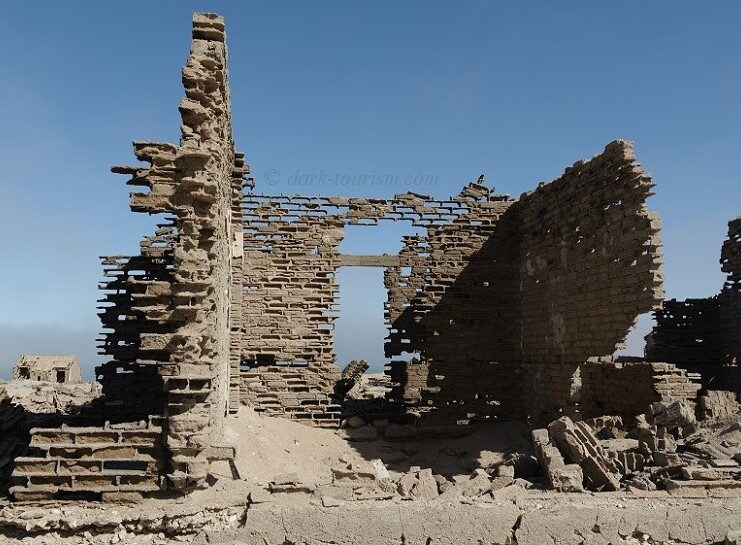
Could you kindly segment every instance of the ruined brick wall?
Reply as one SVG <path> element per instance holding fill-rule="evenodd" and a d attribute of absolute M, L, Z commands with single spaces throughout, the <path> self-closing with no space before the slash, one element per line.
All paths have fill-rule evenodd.
<path fill-rule="evenodd" d="M 164 454 L 162 447 L 162 418 L 151 418 L 142 422 L 109 423 L 93 427 L 65 426 L 60 429 L 36 428 L 32 430 L 30 446 L 38 455 L 16 457 L 13 476 L 25 484 L 10 488 L 15 498 L 22 501 L 48 500 L 55 495 L 63 499 L 65 494 L 98 493 L 104 501 L 113 501 L 137 499 L 144 493 L 157 492 L 163 484 Z"/>
<path fill-rule="evenodd" d="M 338 288 L 335 277 L 338 266 L 363 261 L 339 254 L 337 248 L 344 236 L 344 225 L 373 225 L 380 220 L 402 220 L 427 229 L 427 235 L 405 237 L 402 253 L 385 267 L 385 282 L 390 294 L 385 310 L 390 332 L 386 355 L 395 358 L 388 371 L 396 384 L 392 398 L 404 406 L 421 404 L 452 408 L 447 414 L 468 415 L 474 402 L 482 414 L 497 411 L 503 397 L 514 398 L 509 371 L 485 381 L 479 365 L 502 366 L 502 355 L 517 344 L 514 326 L 516 289 L 512 280 L 513 230 L 500 228 L 498 220 L 512 202 L 479 184 L 471 184 L 457 197 L 441 201 L 410 193 L 387 199 L 247 195 L 245 203 L 245 281 L 242 401 L 263 411 L 326 425 L 326 414 L 334 414 L 336 407 L 328 400 L 339 372 L 333 353 L 333 326 Z M 418 352 L 424 366 L 435 364 L 435 383 L 410 385 L 403 370 L 414 352 Z M 474 376 L 481 389 L 470 389 Z M 465 358 L 458 348 L 469 344 Z M 443 388 L 447 397 L 435 399 Z M 492 338 L 491 326 L 499 332 Z"/>
<path fill-rule="evenodd" d="M 646 358 L 652 361 L 667 361 L 683 364 L 720 364 L 723 359 L 721 347 L 720 322 L 720 307 L 718 297 L 681 300 L 672 299 L 664 301 L 661 308 L 653 313 L 657 324 L 646 343 Z"/>
<path fill-rule="evenodd" d="M 417 354 L 418 362 L 394 358 L 387 370 L 393 385 L 389 401 L 421 416 L 420 424 L 454 424 L 500 416 L 515 417 L 521 405 L 519 387 L 521 380 L 517 356 L 519 347 L 518 299 L 515 231 L 511 222 L 501 219 L 513 202 L 505 197 L 495 195 L 483 185 L 476 183 L 466 187 L 459 196 L 450 199 L 460 208 L 461 216 L 441 225 L 431 225 L 425 237 L 407 237 L 401 257 L 411 265 L 409 276 L 403 277 L 400 268 L 388 269 L 385 280 L 389 295 L 386 313 L 390 331 L 385 354 L 393 358 L 409 353 Z"/>
<path fill-rule="evenodd" d="M 654 313 L 657 324 L 647 338 L 646 358 L 655 361 L 665 360 L 688 366 L 737 365 L 741 358 L 741 217 L 728 223 L 728 237 L 722 247 L 720 260 L 722 271 L 728 275 L 723 287 L 718 295 L 706 298 L 664 301 L 662 307 Z M 725 373 L 710 372 L 719 376 Z"/>
<path fill-rule="evenodd" d="M 330 398 L 340 371 L 334 360 L 332 330 L 335 317 L 332 311 L 338 289 L 334 276 L 339 261 L 336 249 L 343 236 L 342 221 L 335 212 L 339 209 L 328 200 L 317 202 L 308 198 L 264 197 L 252 194 L 245 198 L 244 271 L 244 300 L 243 323 L 245 332 L 241 352 L 245 368 L 242 374 L 242 402 L 269 413 L 319 424 L 336 422 L 340 412 Z"/>
<path fill-rule="evenodd" d="M 721 348 L 724 358 L 724 363 L 729 364 L 741 365 L 741 216 L 728 222 L 728 238 L 723 244 L 721 256 L 722 271 L 728 275 L 719 297 L 720 306 L 719 310 L 720 323 Z"/>
<path fill-rule="evenodd" d="M 166 321 L 177 324 L 172 334 L 142 336 L 142 348 L 164 349 L 169 359 L 156 367 L 164 380 L 167 399 L 167 447 L 171 455 L 170 484 L 177 488 L 201 485 L 205 479 L 208 463 L 206 452 L 208 446 L 221 441 L 223 421 L 227 406 L 230 362 L 230 309 L 231 263 L 234 231 L 232 225 L 233 179 L 242 177 L 241 156 L 235 155 L 232 132 L 223 20 L 214 14 L 195 14 L 193 22 L 193 36 L 190 55 L 182 73 L 186 97 L 181 102 L 182 132 L 180 146 L 159 145 L 153 152 L 145 147 L 139 147 L 137 157 L 151 163 L 151 169 L 137 171 L 133 179 L 149 188 L 149 193 L 132 194 L 132 208 L 152 213 L 163 211 L 175 213 L 177 234 L 173 251 L 172 303 Z"/>
<path fill-rule="evenodd" d="M 585 418 L 597 417 L 604 415 L 620 415 L 628 422 L 632 417 L 646 412 L 651 403 L 661 401 L 668 404 L 678 400 L 693 400 L 701 386 L 697 380 L 697 376 L 668 363 L 623 362 L 600 362 L 596 361 L 587 363 L 580 368 L 581 382 L 579 410 Z"/>
<path fill-rule="evenodd" d="M 243 358 L 252 363 L 243 375 L 243 401 L 274 413 L 295 412 L 308 420 L 313 410 L 301 411 L 302 404 L 311 405 L 304 390 L 317 391 L 336 378 L 332 341 L 337 268 L 349 260 L 336 253 L 346 224 L 373 224 L 382 218 L 408 220 L 427 229 L 426 234 L 406 237 L 396 263 L 388 263 L 383 277 L 389 293 L 385 311 L 390 333 L 384 350 L 391 361 L 386 371 L 392 381 L 391 408 L 422 418 L 427 423 L 463 423 L 479 419 L 522 416 L 523 382 L 530 413 L 548 412 L 571 405 L 575 370 L 591 357 L 612 354 L 626 336 L 638 315 L 654 308 L 663 298 L 658 218 L 644 205 L 654 184 L 635 161 L 632 145 L 618 140 L 607 146 L 604 153 L 567 169 L 563 176 L 514 202 L 496 195 L 479 183 L 470 184 L 460 195 L 443 202 L 409 193 L 391 200 L 372 199 L 248 196 L 245 220 L 245 300 Z M 274 367 L 278 361 L 289 365 L 299 359 L 305 367 Z"/>
<path fill-rule="evenodd" d="M 577 162 L 559 178 L 523 196 L 512 210 L 518 217 L 522 336 L 522 358 L 526 373 L 525 396 L 530 402 L 532 415 L 571 405 L 571 378 L 579 365 L 591 357 L 612 354 L 624 340 L 637 317 L 661 304 L 663 297 L 658 216 L 645 206 L 654 184 L 635 160 L 632 143 L 616 140 L 608 145 L 603 153 L 591 159 Z"/>

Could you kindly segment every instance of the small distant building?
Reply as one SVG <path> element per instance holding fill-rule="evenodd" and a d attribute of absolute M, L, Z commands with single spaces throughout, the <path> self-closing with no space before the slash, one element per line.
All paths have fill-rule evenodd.
<path fill-rule="evenodd" d="M 44 381 L 60 383 L 79 383 L 81 376 L 81 369 L 80 364 L 76 356 L 71 355 L 67 356 L 47 355 L 22 355 L 13 368 L 13 379 L 20 380 L 27 380 Z"/>

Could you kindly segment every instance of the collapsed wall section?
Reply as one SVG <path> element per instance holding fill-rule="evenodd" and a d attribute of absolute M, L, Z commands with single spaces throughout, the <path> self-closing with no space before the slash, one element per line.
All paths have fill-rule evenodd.
<path fill-rule="evenodd" d="M 662 402 L 668 405 L 676 401 L 694 399 L 701 386 L 697 381 L 700 377 L 669 363 L 655 362 L 649 363 L 641 361 L 634 362 L 592 361 L 582 366 L 580 370 L 581 386 L 579 394 L 580 402 L 579 406 L 580 412 L 586 419 L 606 415 L 621 415 L 625 420 L 647 412 L 651 403 Z"/>
<path fill-rule="evenodd" d="M 736 392 L 741 391 L 741 373 L 738 366 L 741 361 L 741 217 L 728 222 L 728 237 L 722 247 L 720 260 L 722 269 L 728 276 L 719 294 L 706 298 L 664 301 L 662 307 L 654 313 L 657 324 L 647 337 L 646 358 L 653 361 L 672 361 L 691 371 L 701 373 L 705 388 L 732 390 Z"/>
<path fill-rule="evenodd" d="M 602 154 L 576 163 L 559 178 L 521 197 L 511 211 L 516 214 L 519 234 L 519 283 L 521 303 L 522 359 L 526 375 L 525 398 L 529 400 L 531 414 L 537 417 L 574 404 L 573 378 L 579 366 L 592 357 L 610 355 L 624 340 L 638 316 L 657 307 L 663 299 L 659 230 L 660 222 L 657 215 L 647 209 L 646 203 L 654 184 L 635 159 L 633 145 L 625 141 L 614 141 L 607 146 Z"/>

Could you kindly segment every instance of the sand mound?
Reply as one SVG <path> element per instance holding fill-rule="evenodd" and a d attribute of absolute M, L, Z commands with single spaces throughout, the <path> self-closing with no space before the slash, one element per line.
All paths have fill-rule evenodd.
<path fill-rule="evenodd" d="M 489 467 L 501 461 L 511 452 L 529 453 L 531 449 L 527 425 L 520 423 L 504 423 L 484 425 L 471 429 L 471 433 L 460 438 L 418 437 L 402 440 L 347 441 L 334 430 L 314 428 L 285 419 L 265 416 L 243 407 L 239 413 L 228 419 L 226 440 L 238 447 L 236 465 L 242 480 L 257 485 L 265 485 L 279 475 L 296 473 L 300 481 L 317 485 L 330 483 L 332 479 L 331 468 L 343 464 L 352 463 L 358 467 L 369 466 L 372 459 L 382 459 L 392 474 L 402 474 L 414 466 L 432 468 L 434 472 L 451 477 L 458 475 L 467 475 L 476 467 Z"/>

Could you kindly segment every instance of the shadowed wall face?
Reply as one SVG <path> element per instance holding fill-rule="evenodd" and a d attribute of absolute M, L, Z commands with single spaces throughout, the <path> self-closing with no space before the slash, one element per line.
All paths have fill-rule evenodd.
<path fill-rule="evenodd" d="M 559 178 L 522 197 L 511 210 L 516 213 L 519 235 L 519 283 L 521 295 L 522 359 L 526 373 L 525 398 L 529 401 L 531 414 L 547 413 L 573 404 L 573 377 L 578 366 L 589 359 L 612 354 L 621 345 L 638 316 L 657 307 L 664 298 L 660 250 L 660 222 L 656 214 L 647 209 L 646 201 L 654 184 L 635 161 L 632 143 L 616 141 L 608 145 L 603 153 L 591 159 L 577 162 Z"/>
<path fill-rule="evenodd" d="M 515 226 L 506 213 L 514 201 L 491 194 L 482 187 L 468 186 L 457 198 L 467 210 L 462 217 L 444 225 L 431 227 L 426 237 L 409 237 L 401 254 L 413 264 L 408 275 L 402 274 L 401 266 L 387 269 L 385 282 L 388 292 L 387 313 L 390 331 L 385 354 L 393 358 L 387 370 L 394 384 L 390 397 L 392 408 L 420 418 L 420 424 L 464 424 L 471 421 L 520 415 L 522 374 L 519 370 L 519 293 L 517 285 L 517 247 Z M 409 360 L 409 353 L 417 354 L 415 360 Z"/>
<path fill-rule="evenodd" d="M 661 308 L 655 312 L 656 326 L 647 338 L 646 357 L 653 361 L 671 361 L 702 374 L 704 386 L 716 389 L 726 389 L 739 392 L 741 381 L 737 367 L 741 359 L 741 217 L 728 222 L 728 237 L 722 245 L 720 262 L 722 271 L 727 273 L 727 278 L 719 294 L 706 298 L 664 301 Z"/>

